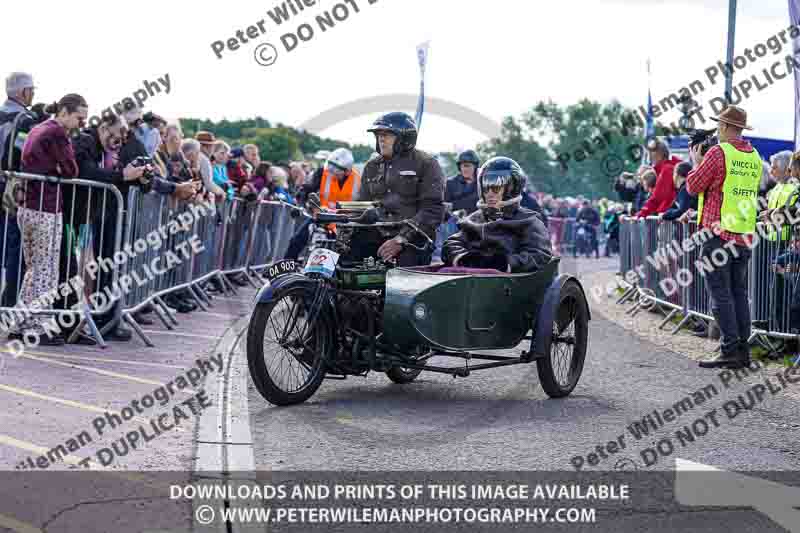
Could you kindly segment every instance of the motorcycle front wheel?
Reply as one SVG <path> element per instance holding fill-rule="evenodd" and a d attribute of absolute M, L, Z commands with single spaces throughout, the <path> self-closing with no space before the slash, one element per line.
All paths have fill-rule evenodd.
<path fill-rule="evenodd" d="M 294 405 L 304 402 L 316 392 L 325 377 L 325 358 L 332 345 L 333 337 L 329 318 L 324 311 L 317 313 L 312 310 L 313 292 L 303 287 L 289 289 L 269 302 L 257 305 L 249 326 L 247 342 L 247 355 L 250 374 L 259 393 L 269 402 L 278 406 Z M 308 323 L 311 317 L 314 323 Z"/>

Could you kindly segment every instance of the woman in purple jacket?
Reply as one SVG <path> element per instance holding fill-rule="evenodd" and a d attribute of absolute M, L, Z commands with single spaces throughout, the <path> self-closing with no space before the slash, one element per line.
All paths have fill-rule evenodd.
<path fill-rule="evenodd" d="M 63 225 L 62 216 L 63 202 L 60 184 L 31 180 L 25 182 L 25 194 L 18 212 L 18 219 L 21 232 L 22 246 L 27 270 L 21 286 L 20 301 L 27 307 L 32 307 L 35 302 L 40 309 L 53 307 L 45 302 L 43 296 L 58 289 L 59 273 L 59 258 Z M 46 108 L 46 112 L 55 116 L 33 128 L 27 138 L 23 148 L 21 166 L 23 172 L 59 178 L 77 178 L 78 167 L 69 133 L 84 126 L 88 112 L 88 106 L 82 95 L 70 94 Z M 60 345 L 64 343 L 63 336 L 46 334 L 39 317 L 31 316 L 21 326 L 21 331 L 12 332 L 8 338 L 46 345 Z"/>

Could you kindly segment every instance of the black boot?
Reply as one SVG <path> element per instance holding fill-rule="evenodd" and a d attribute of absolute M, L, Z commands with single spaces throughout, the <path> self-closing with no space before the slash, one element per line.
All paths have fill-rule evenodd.
<path fill-rule="evenodd" d="M 743 362 L 745 366 L 749 366 L 751 363 L 751 351 L 750 346 L 747 340 L 743 340 L 739 342 L 741 357 Z"/>
<path fill-rule="evenodd" d="M 723 346 L 719 355 L 712 359 L 707 361 L 701 361 L 698 365 L 702 368 L 715 368 L 738 369 L 748 366 L 750 362 L 749 355 L 749 348 L 743 348 L 741 341 L 727 347 Z"/>

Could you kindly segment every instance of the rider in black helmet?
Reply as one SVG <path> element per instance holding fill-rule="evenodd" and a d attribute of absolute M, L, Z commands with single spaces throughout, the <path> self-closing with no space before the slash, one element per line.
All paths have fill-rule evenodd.
<path fill-rule="evenodd" d="M 381 201 L 389 221 L 412 219 L 414 224 L 431 238 L 435 238 L 436 229 L 443 219 L 444 178 L 438 161 L 432 156 L 415 148 L 417 140 L 417 126 L 413 119 L 405 113 L 393 112 L 378 118 L 368 131 L 375 134 L 377 154 L 368 161 L 364 169 L 358 201 Z M 424 244 L 424 239 L 410 228 L 404 228 L 399 234 L 383 243 L 377 252 L 384 259 L 396 258 L 399 265 L 408 266 L 430 264 L 431 252 L 422 253 L 408 243 L 420 246 Z"/>
<path fill-rule="evenodd" d="M 534 272 L 550 261 L 553 255 L 548 231 L 536 213 L 520 206 L 524 184 L 526 179 L 521 167 L 512 159 L 504 157 L 495 157 L 486 162 L 479 171 L 478 178 L 481 200 L 478 205 L 479 210 L 459 222 L 459 232 L 445 241 L 443 248 L 443 259 L 446 265 L 458 267 L 487 268 L 513 272 Z"/>
<path fill-rule="evenodd" d="M 480 161 L 476 152 L 472 150 L 467 150 L 458 155 L 457 163 L 459 174 L 447 180 L 445 195 L 445 202 L 453 204 L 453 211 L 464 210 L 468 215 L 476 210 L 479 196 L 476 180 L 476 175 L 480 165 Z"/>

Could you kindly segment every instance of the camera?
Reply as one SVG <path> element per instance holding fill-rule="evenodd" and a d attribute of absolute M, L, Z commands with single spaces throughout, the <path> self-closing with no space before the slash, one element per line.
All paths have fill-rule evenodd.
<path fill-rule="evenodd" d="M 713 129 L 707 130 L 700 129 L 698 130 L 693 130 L 689 132 L 689 147 L 692 148 L 697 145 L 701 145 L 701 154 L 704 155 L 715 145 L 719 144 L 719 138 L 713 133 L 717 130 Z"/>
<path fill-rule="evenodd" d="M 130 163 L 133 167 L 137 168 L 141 167 L 145 167 L 145 170 L 143 174 L 143 178 L 149 182 L 153 178 L 155 174 L 154 169 L 154 163 L 152 158 L 144 156 L 138 156 Z"/>

